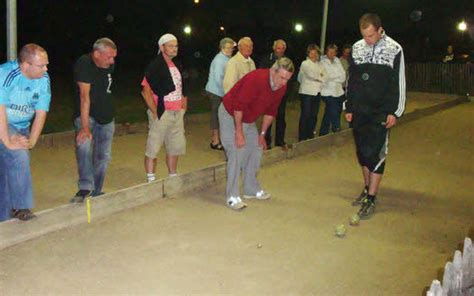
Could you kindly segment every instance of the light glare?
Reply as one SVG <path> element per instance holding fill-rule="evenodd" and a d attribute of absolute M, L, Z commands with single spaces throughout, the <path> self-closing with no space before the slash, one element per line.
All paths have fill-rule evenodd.
<path fill-rule="evenodd" d="M 458 29 L 458 30 L 462 31 L 466 31 L 467 29 L 467 23 L 466 25 L 465 21 L 463 21 L 459 23 L 457 27 Z"/>
<path fill-rule="evenodd" d="M 300 32 L 304 29 L 303 28 L 302 24 L 298 23 L 297 23 L 294 28 L 296 30 L 294 31 Z"/>
<path fill-rule="evenodd" d="M 184 30 L 184 33 L 189 35 L 189 33 L 190 35 L 192 31 L 190 26 L 188 24 L 186 27 L 185 25 L 183 32 Z"/>

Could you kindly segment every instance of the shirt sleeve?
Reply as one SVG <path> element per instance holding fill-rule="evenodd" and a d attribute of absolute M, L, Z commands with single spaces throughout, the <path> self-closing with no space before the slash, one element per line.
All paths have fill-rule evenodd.
<path fill-rule="evenodd" d="M 355 80 L 356 79 L 350 78 L 354 76 L 355 65 L 353 61 L 352 54 L 351 52 L 351 54 L 349 60 L 349 75 L 347 79 L 346 98 L 346 100 L 344 104 L 345 109 L 347 113 L 352 113 L 353 109 L 352 102 L 352 96 L 354 89 Z M 354 48 L 352 48 L 352 52 L 353 52 Z"/>
<path fill-rule="evenodd" d="M 8 92 L 6 88 L 4 87 L 0 87 L 0 105 L 4 105 L 8 102 L 6 100 Z"/>
<path fill-rule="evenodd" d="M 220 88 L 222 91 L 222 83 L 224 78 L 225 70 L 225 60 L 221 58 L 217 57 L 216 57 L 211 64 L 210 71 L 212 76 L 212 80 L 215 82 L 216 86 Z"/>
<path fill-rule="evenodd" d="M 4 80 L 6 79 L 4 71 L 0 71 L 0 105 L 4 105 L 7 104 L 7 101 L 9 90 L 7 87 L 3 86 Z"/>
<path fill-rule="evenodd" d="M 90 64 L 86 59 L 82 58 L 80 58 L 76 63 L 74 69 L 75 82 L 80 82 L 92 84 L 92 69 Z"/>
<path fill-rule="evenodd" d="M 406 94 L 406 89 L 405 70 L 403 50 L 401 48 L 400 51 L 395 58 L 394 62 L 394 66 L 392 72 L 392 76 L 390 80 L 389 90 L 385 108 L 388 114 L 392 114 L 398 117 L 401 117 L 403 113 L 405 108 Z"/>
<path fill-rule="evenodd" d="M 224 93 L 226 93 L 230 91 L 230 90 L 234 85 L 237 80 L 237 71 L 235 66 L 232 60 L 230 60 L 227 64 L 225 68 L 225 72 L 223 82 L 223 87 Z"/>
<path fill-rule="evenodd" d="M 40 91 L 39 94 L 39 100 L 36 106 L 35 105 L 35 110 L 42 110 L 48 112 L 49 110 L 51 98 L 51 94 L 50 81 L 49 75 L 45 72 L 45 77 L 42 78 Z"/>

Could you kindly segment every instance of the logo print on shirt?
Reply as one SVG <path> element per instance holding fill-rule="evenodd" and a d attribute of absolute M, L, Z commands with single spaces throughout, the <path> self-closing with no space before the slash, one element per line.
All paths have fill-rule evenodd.
<path fill-rule="evenodd" d="M 31 91 L 31 88 L 30 87 L 26 87 L 25 90 L 26 91 Z"/>
<path fill-rule="evenodd" d="M 38 93 L 34 93 L 32 97 L 33 100 L 39 100 L 39 94 Z"/>
<path fill-rule="evenodd" d="M 110 73 L 107 74 L 108 78 L 108 86 L 106 91 L 108 94 L 112 93 L 111 89 L 112 81 L 112 77 Z"/>

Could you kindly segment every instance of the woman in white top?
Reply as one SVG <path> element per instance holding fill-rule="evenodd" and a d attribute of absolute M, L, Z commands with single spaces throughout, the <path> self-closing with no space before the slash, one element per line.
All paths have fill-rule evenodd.
<path fill-rule="evenodd" d="M 299 123 L 299 133 L 298 137 L 300 142 L 301 141 L 314 138 L 314 132 L 317 121 L 317 116 L 319 109 L 321 88 L 326 78 L 327 74 L 324 68 L 319 61 L 320 54 L 320 50 L 318 46 L 314 44 L 310 44 L 307 48 L 307 59 L 302 62 L 298 76 L 298 81 L 300 84 L 299 90 L 301 105 L 301 111 Z"/>
<path fill-rule="evenodd" d="M 342 110 L 344 92 L 343 87 L 346 77 L 345 71 L 340 61 L 337 57 L 337 46 L 334 44 L 329 44 L 326 48 L 326 56 L 322 56 L 321 63 L 327 71 L 326 80 L 321 91 L 322 100 L 324 101 L 326 106 L 324 116 L 321 125 L 319 134 L 320 136 L 328 134 L 330 126 L 333 133 L 340 130 L 340 118 Z"/>

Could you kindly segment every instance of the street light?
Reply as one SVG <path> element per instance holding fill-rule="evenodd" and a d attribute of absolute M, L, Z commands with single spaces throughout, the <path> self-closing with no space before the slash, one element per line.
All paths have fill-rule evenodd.
<path fill-rule="evenodd" d="M 186 25 L 183 30 L 185 34 L 190 35 L 192 31 L 191 28 L 191 26 L 187 25 Z"/>
<path fill-rule="evenodd" d="M 301 32 L 303 29 L 303 25 L 299 23 L 296 23 L 294 28 L 296 32 Z"/>
<path fill-rule="evenodd" d="M 463 32 L 467 30 L 467 25 L 465 21 L 460 22 L 457 26 L 457 28 L 458 30 Z"/>

